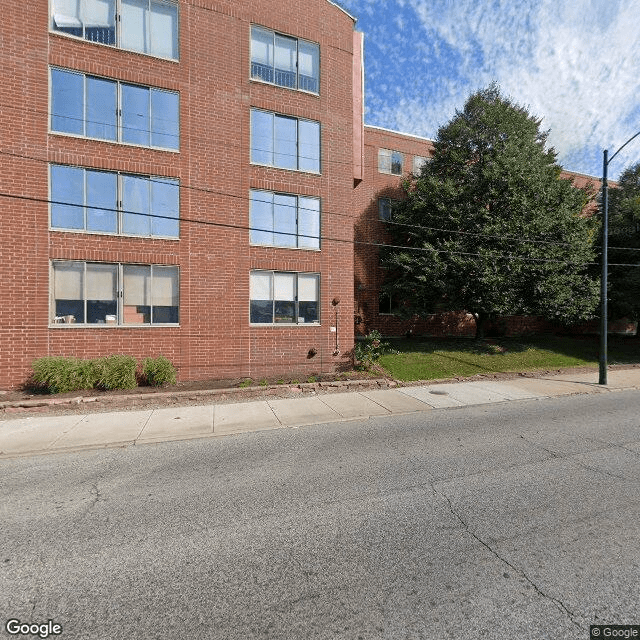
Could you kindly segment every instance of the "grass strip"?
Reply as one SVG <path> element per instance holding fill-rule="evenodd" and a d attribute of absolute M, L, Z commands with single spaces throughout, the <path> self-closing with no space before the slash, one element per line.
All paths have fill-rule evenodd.
<path fill-rule="evenodd" d="M 599 340 L 597 336 L 571 337 L 548 335 L 540 335 L 523 338 L 490 338 L 485 340 L 436 338 L 388 339 L 393 352 L 382 355 L 378 363 L 394 379 L 409 381 L 471 376 L 484 373 L 519 372 L 582 366 L 598 366 Z M 640 339 L 624 336 L 610 336 L 608 340 L 608 364 L 631 364 L 640 363 Z"/>

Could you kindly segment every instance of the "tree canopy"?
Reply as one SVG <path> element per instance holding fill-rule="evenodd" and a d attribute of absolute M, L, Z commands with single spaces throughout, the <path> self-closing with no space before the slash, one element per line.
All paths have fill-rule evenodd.
<path fill-rule="evenodd" d="M 628 236 L 640 231 L 640 162 L 622 171 L 617 183 L 617 188 L 609 189 L 609 228 L 612 235 Z"/>
<path fill-rule="evenodd" d="M 613 318 L 627 317 L 632 320 L 640 320 L 640 162 L 623 171 L 618 181 L 617 187 L 609 189 L 609 263 L 614 264 L 635 265 L 633 266 L 611 266 L 609 270 L 609 315 Z"/>
<path fill-rule="evenodd" d="M 591 195 L 563 178 L 553 149 L 546 148 L 547 133 L 540 129 L 541 121 L 500 93 L 499 88 L 494 84 L 470 96 L 463 108 L 437 133 L 432 161 L 426 164 L 418 176 L 410 176 L 404 183 L 406 199 L 395 204 L 389 229 L 396 247 L 381 251 L 381 264 L 387 271 L 386 289 L 405 301 L 404 312 L 422 315 L 432 313 L 435 308 L 469 312 L 475 315 L 479 337 L 483 334 L 484 322 L 491 317 L 520 314 L 537 315 L 567 323 L 590 317 L 598 302 L 598 281 L 588 274 L 588 263 L 595 261 L 593 243 L 597 236 L 597 222 L 580 214 Z"/>

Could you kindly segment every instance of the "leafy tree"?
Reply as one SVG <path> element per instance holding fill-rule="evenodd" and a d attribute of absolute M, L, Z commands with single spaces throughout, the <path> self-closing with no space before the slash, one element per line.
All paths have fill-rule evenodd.
<path fill-rule="evenodd" d="M 385 289 L 405 299 L 405 313 L 431 314 L 435 306 L 443 310 L 464 310 L 476 316 L 477 337 L 482 337 L 487 320 L 500 315 L 531 314 L 568 323 L 590 317 L 598 302 L 598 280 L 589 276 L 587 263 L 594 261 L 593 241 L 597 236 L 597 222 L 580 214 L 592 195 L 560 177 L 561 169 L 555 162 L 555 151 L 545 148 L 547 133 L 540 130 L 540 120 L 530 115 L 526 109 L 501 96 L 498 86 L 494 84 L 470 96 L 464 107 L 437 133 L 433 159 L 423 167 L 421 174 L 405 180 L 406 199 L 395 206 L 390 231 L 398 248 L 386 248 L 381 254 L 381 265 L 387 269 Z"/>
<path fill-rule="evenodd" d="M 617 183 L 617 188 L 609 189 L 608 194 L 609 220 L 610 234 L 614 236 L 628 236 L 640 232 L 640 162 L 623 171 Z"/>
<path fill-rule="evenodd" d="M 627 317 L 632 320 L 640 320 L 640 162 L 622 172 L 616 188 L 609 189 L 609 262 L 615 264 L 636 265 L 619 267 L 613 266 L 609 268 L 609 314 L 611 318 Z M 629 251 L 628 248 L 635 248 L 637 251 Z M 623 246 L 627 249 L 616 249 Z"/>

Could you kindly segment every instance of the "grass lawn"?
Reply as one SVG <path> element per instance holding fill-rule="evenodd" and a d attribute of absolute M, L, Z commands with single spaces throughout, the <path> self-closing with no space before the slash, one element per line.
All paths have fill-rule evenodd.
<path fill-rule="evenodd" d="M 392 378 L 405 381 L 447 378 L 460 376 L 464 377 L 484 373 L 532 371 L 542 369 L 554 369 L 579 366 L 598 366 L 599 340 L 598 336 L 574 337 L 564 337 L 549 335 L 540 335 L 523 338 L 491 338 L 484 340 L 445 338 L 385 339 L 396 353 L 383 354 L 378 362 Z M 608 364 L 623 364 L 640 363 L 640 339 L 626 336 L 608 336 Z"/>

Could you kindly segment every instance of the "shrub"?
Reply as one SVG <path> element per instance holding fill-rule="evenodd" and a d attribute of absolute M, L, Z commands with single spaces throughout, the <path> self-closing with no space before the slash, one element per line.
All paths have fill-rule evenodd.
<path fill-rule="evenodd" d="M 60 393 L 93 388 L 97 382 L 97 369 L 93 360 L 79 360 L 75 358 L 58 356 L 48 356 L 34 360 L 32 366 L 34 373 L 31 380 L 37 386 L 50 393 Z"/>
<path fill-rule="evenodd" d="M 177 379 L 176 370 L 170 360 L 163 356 L 155 358 L 145 358 L 142 365 L 143 374 L 147 384 L 151 386 L 161 386 L 167 384 L 175 384 Z"/>
<path fill-rule="evenodd" d="M 106 390 L 115 389 L 128 389 L 135 388 L 137 384 L 136 374 L 137 362 L 132 356 L 120 355 L 112 355 L 93 360 L 97 371 L 97 382 L 96 386 Z"/>
<path fill-rule="evenodd" d="M 383 353 L 389 349 L 389 344 L 382 341 L 382 337 L 379 331 L 373 329 L 369 334 L 355 344 L 354 351 L 354 355 L 357 365 L 360 370 L 366 370 L 370 369 Z"/>

